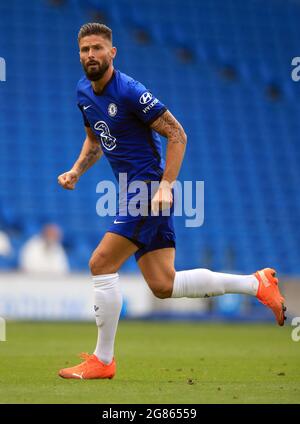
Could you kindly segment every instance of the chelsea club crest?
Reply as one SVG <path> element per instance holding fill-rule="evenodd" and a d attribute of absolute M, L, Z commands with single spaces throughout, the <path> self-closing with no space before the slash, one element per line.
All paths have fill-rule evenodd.
<path fill-rule="evenodd" d="M 114 117 L 117 113 L 117 108 L 116 104 L 112 103 L 110 103 L 108 107 L 108 114 L 112 117 Z"/>

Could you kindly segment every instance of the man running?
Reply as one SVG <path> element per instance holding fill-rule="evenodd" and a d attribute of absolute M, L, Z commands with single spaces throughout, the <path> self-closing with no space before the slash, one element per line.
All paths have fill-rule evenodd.
<path fill-rule="evenodd" d="M 113 62 L 117 52 L 112 43 L 112 30 L 106 26 L 98 23 L 88 23 L 81 27 L 78 37 L 81 61 L 85 74 L 80 80 L 77 86 L 78 104 L 83 116 L 86 135 L 80 155 L 71 170 L 59 176 L 58 181 L 63 188 L 73 190 L 81 175 L 99 160 L 103 153 L 107 158 L 117 179 L 121 173 L 127 175 L 128 184 L 140 181 L 147 183 L 157 182 L 158 188 L 154 195 L 146 194 L 141 201 L 141 209 L 150 213 L 137 216 L 126 213 L 122 207 L 98 246 L 92 254 L 89 264 L 93 281 L 95 298 L 94 307 L 98 332 L 98 338 L 94 354 L 83 354 L 84 361 L 76 366 L 58 371 L 61 377 L 78 379 L 113 378 L 116 371 L 116 363 L 114 357 L 114 342 L 122 303 L 118 270 L 129 257 L 134 254 L 141 272 L 154 295 L 161 299 L 187 297 L 196 298 L 215 296 L 227 293 L 240 293 L 254 296 L 273 311 L 279 325 L 284 325 L 284 299 L 279 290 L 275 270 L 268 268 L 246 276 L 212 272 L 206 269 L 195 269 L 177 272 L 174 267 L 175 251 L 175 237 L 172 213 L 163 217 L 162 211 L 168 209 L 172 212 L 173 197 L 172 192 L 172 185 L 178 176 L 186 147 L 187 137 L 182 127 L 168 109 L 141 84 L 118 70 L 114 69 Z M 161 142 L 159 134 L 168 139 L 165 162 L 161 155 Z M 122 200 L 125 209 L 130 203 L 132 195 L 126 193 Z"/>

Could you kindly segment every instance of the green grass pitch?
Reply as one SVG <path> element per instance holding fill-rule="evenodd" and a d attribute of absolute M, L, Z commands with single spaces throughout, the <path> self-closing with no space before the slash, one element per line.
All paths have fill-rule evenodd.
<path fill-rule="evenodd" d="M 144 403 L 148 404 L 165 403 L 300 403 L 300 342 L 293 342 L 291 338 L 291 326 L 280 328 L 275 325 L 223 324 L 192 323 L 136 322 L 120 321 L 116 344 L 117 374 L 113 380 L 64 380 L 56 375 L 59 368 L 75 365 L 80 361 L 76 354 L 85 351 L 93 352 L 96 336 L 96 326 L 91 323 L 47 323 L 7 322 L 7 342 L 0 342 L 0 403 L 88 403 L 109 404 Z"/>

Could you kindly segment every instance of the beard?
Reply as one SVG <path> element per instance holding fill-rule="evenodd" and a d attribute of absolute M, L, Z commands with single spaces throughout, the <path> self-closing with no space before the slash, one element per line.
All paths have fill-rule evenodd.
<path fill-rule="evenodd" d="M 102 64 L 96 61 L 88 61 L 86 65 L 82 65 L 87 78 L 91 81 L 96 81 L 102 78 L 108 69 L 109 67 L 109 63 L 105 58 L 102 63 Z M 89 66 L 92 65 L 94 66 Z"/>

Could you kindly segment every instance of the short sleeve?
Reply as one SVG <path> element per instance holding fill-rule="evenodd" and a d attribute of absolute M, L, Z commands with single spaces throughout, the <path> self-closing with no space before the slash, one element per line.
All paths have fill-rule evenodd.
<path fill-rule="evenodd" d="M 83 110 L 83 108 L 79 103 L 77 104 L 81 112 L 83 117 L 84 125 L 86 127 L 90 127 L 90 123 L 89 123 L 85 114 Z"/>
<path fill-rule="evenodd" d="M 141 121 L 147 124 L 151 124 L 153 122 L 167 110 L 166 106 L 157 99 L 150 91 L 146 89 L 144 85 L 139 82 L 135 81 L 130 81 L 128 84 L 128 89 L 126 93 L 126 99 L 127 106 L 131 112 L 137 116 Z"/>

